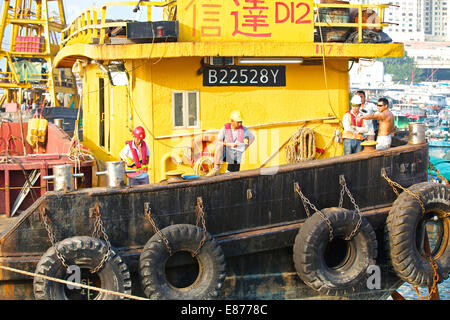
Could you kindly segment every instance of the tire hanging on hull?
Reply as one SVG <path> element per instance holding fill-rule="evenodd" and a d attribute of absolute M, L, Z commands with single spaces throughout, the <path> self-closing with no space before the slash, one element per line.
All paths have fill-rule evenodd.
<path fill-rule="evenodd" d="M 82 270 L 86 270 L 88 275 L 90 270 L 94 269 L 102 260 L 108 250 L 106 244 L 100 239 L 87 236 L 75 236 L 77 237 L 67 238 L 55 244 L 56 249 L 64 256 L 66 263 L 78 266 Z M 121 257 L 112 249 L 110 250 L 109 257 L 104 263 L 100 270 L 93 275 L 101 288 L 108 290 L 127 294 L 131 294 L 131 278 L 127 265 L 123 262 Z M 72 296 L 81 299 L 90 297 L 75 293 L 78 289 L 69 287 L 63 284 L 37 277 L 35 277 L 33 283 L 34 295 L 36 300 L 70 300 Z M 57 256 L 55 249 L 51 246 L 41 258 L 37 265 L 35 273 L 61 279 L 66 279 L 69 275 L 66 269 Z M 123 299 L 125 298 L 114 295 L 100 292 L 95 296 L 95 300 L 110 300 Z"/>
<path fill-rule="evenodd" d="M 448 274 L 450 270 L 450 245 L 449 241 L 450 227 L 450 187 L 441 184 L 430 182 L 425 182 L 414 185 L 408 189 L 420 198 L 424 206 L 425 215 L 423 215 L 421 206 L 416 198 L 407 192 L 402 192 L 395 201 L 389 213 L 386 224 L 387 232 L 386 236 L 390 259 L 394 270 L 401 279 L 414 285 L 423 286 L 432 286 L 434 279 L 434 270 L 424 251 L 424 243 L 425 233 L 436 231 L 436 238 L 431 249 L 431 256 L 438 266 L 439 283 L 448 278 Z M 427 228 L 427 223 L 431 224 Z"/>
<path fill-rule="evenodd" d="M 377 242 L 374 230 L 364 217 L 361 217 L 361 224 L 356 234 L 349 240 L 344 240 L 356 227 L 360 218 L 356 212 L 341 208 L 334 207 L 321 210 L 330 222 L 334 233 L 333 240 L 330 242 L 328 225 L 317 212 L 305 221 L 296 237 L 293 249 L 293 257 L 296 270 L 300 278 L 313 289 L 323 294 L 337 296 L 346 295 L 364 287 L 368 277 L 367 270 L 369 266 L 374 265 L 377 255 Z"/>
<path fill-rule="evenodd" d="M 198 249 L 205 234 L 204 242 L 195 258 L 194 264 L 198 263 L 198 274 L 193 282 L 186 287 L 178 287 L 171 283 L 168 279 L 166 271 L 167 262 L 171 256 L 163 240 L 157 233 L 150 238 L 146 244 L 140 256 L 139 269 L 142 287 L 147 297 L 151 299 L 184 300 L 190 299 L 194 300 L 207 299 L 214 299 L 218 297 L 225 278 L 225 258 L 222 250 L 218 243 L 212 238 L 210 234 L 199 227 L 188 224 L 177 224 L 165 228 L 160 231 L 163 236 L 167 240 L 173 254 L 183 252 L 195 253 Z"/>

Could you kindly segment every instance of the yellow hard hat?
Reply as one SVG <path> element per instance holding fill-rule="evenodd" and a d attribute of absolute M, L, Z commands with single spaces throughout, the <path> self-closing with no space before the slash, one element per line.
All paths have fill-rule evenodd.
<path fill-rule="evenodd" d="M 241 115 L 240 111 L 236 110 L 231 113 L 230 118 L 231 120 L 239 122 L 243 121 L 242 115 Z"/>

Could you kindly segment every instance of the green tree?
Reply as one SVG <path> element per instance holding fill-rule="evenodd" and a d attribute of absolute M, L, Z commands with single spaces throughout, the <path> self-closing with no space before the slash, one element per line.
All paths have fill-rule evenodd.
<path fill-rule="evenodd" d="M 384 63 L 385 71 L 386 74 L 393 74 L 393 81 L 397 81 L 406 83 L 410 83 L 414 78 L 414 82 L 418 82 L 426 80 L 425 70 L 417 68 L 416 64 L 414 63 L 414 59 L 405 55 L 404 57 L 389 57 L 379 58 L 378 60 Z"/>

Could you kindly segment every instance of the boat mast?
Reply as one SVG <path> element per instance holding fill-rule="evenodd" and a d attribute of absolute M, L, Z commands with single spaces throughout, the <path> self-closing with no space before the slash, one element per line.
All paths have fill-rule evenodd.
<path fill-rule="evenodd" d="M 43 99 L 45 91 L 49 95 L 48 99 L 53 107 L 62 105 L 57 98 L 57 93 L 65 93 L 72 94 L 73 99 L 77 99 L 77 94 L 75 82 L 71 72 L 65 72 L 60 69 L 53 69 L 54 58 L 59 50 L 60 32 L 64 29 L 66 22 L 64 8 L 62 0 L 3 0 L 0 25 L 0 37 L 2 45 L 0 49 L 0 59 L 4 64 L 0 67 L 3 68 L 0 77 L 0 88 L 4 89 L 5 94 L 0 103 L 9 102 L 23 103 L 25 90 L 32 93 L 32 100 Z"/>

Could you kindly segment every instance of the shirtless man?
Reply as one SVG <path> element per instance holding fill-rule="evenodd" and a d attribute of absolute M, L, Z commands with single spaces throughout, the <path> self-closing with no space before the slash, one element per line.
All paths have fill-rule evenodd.
<path fill-rule="evenodd" d="M 394 118 L 393 114 L 389 110 L 389 104 L 388 100 L 384 98 L 379 98 L 377 105 L 379 112 L 372 115 L 364 115 L 363 118 L 365 120 L 370 120 L 374 119 L 379 121 L 379 129 L 378 133 L 376 149 L 379 150 L 385 150 L 390 148 L 392 140 L 392 135 L 395 131 Z"/>

